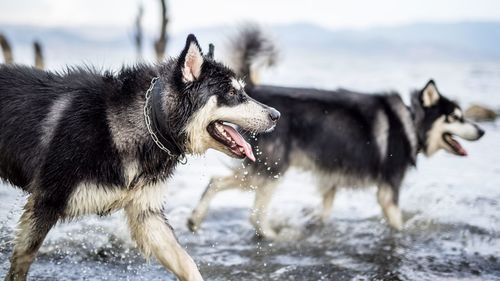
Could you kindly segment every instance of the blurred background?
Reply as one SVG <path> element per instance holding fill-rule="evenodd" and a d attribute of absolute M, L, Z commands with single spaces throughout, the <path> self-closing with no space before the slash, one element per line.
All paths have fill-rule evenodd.
<path fill-rule="evenodd" d="M 191 234 L 185 226 L 187 217 L 211 176 L 228 174 L 227 166 L 236 164 L 220 153 L 212 152 L 203 157 L 190 159 L 168 184 L 167 214 L 181 241 L 196 260 L 206 280 L 500 280 L 500 131 L 495 117 L 500 109 L 500 2 L 493 0 L 348 1 L 248 0 L 181 1 L 139 0 L 20 0 L 14 1 L 0 0 L 0 40 L 4 56 L 0 61 L 32 65 L 52 71 L 61 71 L 67 66 L 87 64 L 105 70 L 141 62 L 153 63 L 179 53 L 188 33 L 194 33 L 204 48 L 215 42 L 215 58 L 223 61 L 230 55 L 225 52 L 226 43 L 245 23 L 258 23 L 275 42 L 280 53 L 278 65 L 261 73 L 262 84 L 267 84 L 334 89 L 341 87 L 364 92 L 395 90 L 408 102 L 410 90 L 422 87 L 432 77 L 444 95 L 458 101 L 464 109 L 481 104 L 480 118 L 487 135 L 475 143 L 464 143 L 470 156 L 460 158 L 442 152 L 431 158 L 419 157 L 416 168 L 410 170 L 404 182 L 400 200 L 405 220 L 405 231 L 394 233 L 385 225 L 376 200 L 374 188 L 363 190 L 344 189 L 338 193 L 329 224 L 311 231 L 309 223 L 320 204 L 313 177 L 293 169 L 284 176 L 271 207 L 273 225 L 281 230 L 283 241 L 268 242 L 255 240 L 252 228 L 247 219 L 253 199 L 252 194 L 229 190 L 216 198 L 206 222 L 198 234 Z M 158 263 L 145 261 L 130 240 L 122 213 L 105 218 L 91 217 L 58 226 L 50 233 L 31 272 L 32 280 L 175 280 Z M 26 197 L 16 189 L 0 183 L 0 277 L 8 268 L 15 225 Z"/>

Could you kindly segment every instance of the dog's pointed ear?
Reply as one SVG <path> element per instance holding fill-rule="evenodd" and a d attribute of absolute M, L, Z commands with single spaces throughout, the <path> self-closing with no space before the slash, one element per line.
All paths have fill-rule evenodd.
<path fill-rule="evenodd" d="M 202 67 L 204 60 L 201 48 L 196 38 L 193 34 L 189 34 L 187 38 L 185 46 L 179 57 L 178 64 L 182 76 L 183 82 L 192 82 L 199 78 L 201 74 Z"/>
<path fill-rule="evenodd" d="M 426 85 L 423 89 L 421 93 L 421 100 L 424 107 L 430 107 L 434 105 L 439 101 L 440 97 L 439 91 L 438 90 L 435 84 L 434 80 L 431 79 Z"/>

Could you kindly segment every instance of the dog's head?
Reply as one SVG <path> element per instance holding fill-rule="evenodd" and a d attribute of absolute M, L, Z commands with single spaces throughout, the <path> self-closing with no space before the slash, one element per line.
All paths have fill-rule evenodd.
<path fill-rule="evenodd" d="M 479 126 L 464 119 L 463 113 L 460 107 L 454 102 L 441 95 L 436 86 L 434 81 L 430 80 L 422 90 L 414 92 L 412 96 L 412 109 L 415 115 L 415 121 L 420 142 L 425 155 L 430 156 L 441 149 L 456 155 L 464 156 L 468 155 L 466 151 L 454 137 L 459 137 L 466 140 L 473 141 L 477 140 L 483 136 L 484 132 Z"/>
<path fill-rule="evenodd" d="M 189 117 L 183 129 L 186 136 L 186 148 L 188 153 L 201 154 L 211 147 L 235 158 L 248 158 L 255 161 L 252 148 L 237 130 L 255 133 L 262 133 L 272 130 L 280 116 L 279 111 L 258 102 L 247 95 L 244 89 L 244 83 L 235 74 L 232 70 L 212 59 L 213 54 L 205 57 L 194 35 L 189 35 L 184 48 L 177 61 L 174 72 L 174 80 L 177 94 L 182 101 L 180 105 Z"/>

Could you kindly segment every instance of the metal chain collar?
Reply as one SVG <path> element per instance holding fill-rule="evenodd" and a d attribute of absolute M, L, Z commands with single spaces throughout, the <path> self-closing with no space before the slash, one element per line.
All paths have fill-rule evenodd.
<path fill-rule="evenodd" d="M 159 78 L 155 76 L 151 81 L 150 85 L 148 89 L 145 94 L 145 103 L 143 111 L 144 116 L 147 129 L 151 137 L 154 142 L 160 149 L 168 154 L 171 158 L 175 158 L 182 164 L 187 164 L 187 159 L 184 154 L 178 155 L 180 156 L 175 155 L 166 147 L 160 142 L 157 135 L 152 127 L 152 122 L 150 117 L 151 107 L 150 103 L 151 93 L 154 87 L 156 82 Z"/>

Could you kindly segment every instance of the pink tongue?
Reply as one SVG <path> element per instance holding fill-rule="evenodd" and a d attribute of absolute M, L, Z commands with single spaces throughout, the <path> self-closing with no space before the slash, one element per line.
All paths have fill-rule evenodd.
<path fill-rule="evenodd" d="M 458 143 L 456 143 L 457 146 L 456 147 L 458 151 L 461 156 L 467 156 L 467 153 L 465 149 Z"/>
<path fill-rule="evenodd" d="M 223 124 L 225 131 L 229 133 L 231 137 L 239 146 L 243 147 L 245 155 L 251 160 L 254 162 L 256 160 L 254 155 L 253 152 L 251 145 L 243 139 L 243 138 L 233 127 L 226 125 Z"/>
<path fill-rule="evenodd" d="M 466 151 L 456 140 L 452 139 L 453 145 L 454 147 L 457 151 L 459 155 L 463 156 L 467 156 L 467 152 Z"/>

